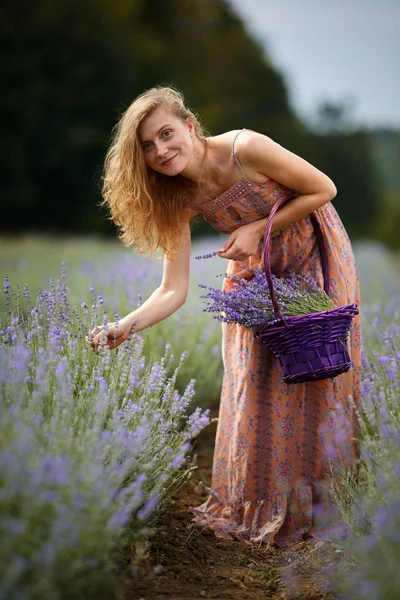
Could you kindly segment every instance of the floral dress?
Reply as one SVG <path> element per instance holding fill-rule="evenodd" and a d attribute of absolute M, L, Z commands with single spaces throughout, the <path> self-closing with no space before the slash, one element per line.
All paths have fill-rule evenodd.
<path fill-rule="evenodd" d="M 212 529 L 218 537 L 239 539 L 251 544 L 266 542 L 280 546 L 289 546 L 309 536 L 321 539 L 344 533 L 339 513 L 330 495 L 330 482 L 336 466 L 357 469 L 359 455 L 357 442 L 361 354 L 360 323 L 358 315 L 353 321 L 347 346 L 354 367 L 333 379 L 288 385 L 281 380 L 281 368 L 275 355 L 253 335 L 251 330 L 236 324 L 222 324 L 222 348 L 224 372 L 215 445 L 210 495 L 203 504 L 189 509 L 195 516 L 193 521 Z M 200 209 L 205 219 L 218 231 L 229 234 L 241 226 L 265 217 L 276 200 L 290 190 L 273 180 L 261 185 L 248 180 L 234 152 L 234 141 L 232 155 L 242 173 L 241 180 L 216 198 L 202 205 Z M 326 242 L 330 281 L 330 295 L 339 306 L 359 302 L 359 286 L 355 261 L 348 235 L 333 205 L 329 202 L 315 212 Z M 319 250 L 311 220 L 308 216 L 291 225 L 271 241 L 272 273 L 281 277 L 286 269 L 311 276 L 323 287 L 323 279 Z M 257 252 L 245 261 L 229 261 L 228 273 L 243 276 L 248 268 L 254 269 L 263 266 L 261 242 Z M 230 284 L 226 279 L 222 287 L 229 289 Z"/>

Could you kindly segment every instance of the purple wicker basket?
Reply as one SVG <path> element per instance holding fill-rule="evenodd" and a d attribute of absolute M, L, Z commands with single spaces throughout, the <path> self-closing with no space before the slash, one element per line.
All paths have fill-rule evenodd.
<path fill-rule="evenodd" d="M 347 338 L 353 318 L 358 314 L 357 304 L 342 306 L 322 312 L 290 317 L 285 318 L 277 302 L 272 282 L 270 258 L 270 236 L 274 217 L 277 210 L 286 202 L 291 199 L 294 195 L 285 195 L 276 201 L 269 215 L 264 240 L 264 268 L 277 322 L 271 325 L 260 326 L 255 335 L 277 355 L 283 371 L 282 378 L 288 384 L 332 378 L 349 370 L 351 366 L 351 362 L 347 347 Z M 330 285 L 325 241 L 319 224 L 314 214 L 310 214 L 320 251 L 324 281 L 324 290 L 329 295 Z"/>

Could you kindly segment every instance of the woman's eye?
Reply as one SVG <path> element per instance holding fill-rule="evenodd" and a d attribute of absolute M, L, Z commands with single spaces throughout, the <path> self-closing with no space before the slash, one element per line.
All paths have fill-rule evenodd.
<path fill-rule="evenodd" d="M 172 131 L 170 130 L 165 130 L 162 135 L 164 137 L 170 137 L 172 133 Z"/>
<path fill-rule="evenodd" d="M 151 144 L 149 143 L 145 144 L 142 145 L 142 150 L 145 152 L 149 150 L 151 148 Z"/>

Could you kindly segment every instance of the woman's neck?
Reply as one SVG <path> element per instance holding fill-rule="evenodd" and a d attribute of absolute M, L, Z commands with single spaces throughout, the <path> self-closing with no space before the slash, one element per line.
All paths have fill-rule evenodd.
<path fill-rule="evenodd" d="M 209 142 L 204 139 L 200 139 L 195 137 L 193 141 L 193 153 L 192 157 L 186 166 L 180 174 L 184 177 L 196 183 L 200 181 L 202 173 L 205 167 L 208 158 L 209 150 L 208 146 Z"/>
<path fill-rule="evenodd" d="M 221 158 L 221 149 L 220 145 L 214 143 L 214 138 L 209 138 L 202 140 L 196 138 L 198 145 L 193 144 L 193 159 L 181 173 L 186 184 L 184 184 L 187 190 L 191 193 L 194 198 L 201 198 L 200 203 L 205 199 L 214 198 L 219 192 L 221 188 L 223 189 L 228 186 L 225 182 L 226 169 L 221 164 L 226 163 Z"/>

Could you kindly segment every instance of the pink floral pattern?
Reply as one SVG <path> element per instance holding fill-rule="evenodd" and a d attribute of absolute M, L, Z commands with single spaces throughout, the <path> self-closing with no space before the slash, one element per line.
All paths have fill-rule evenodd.
<path fill-rule="evenodd" d="M 273 354 L 255 338 L 250 330 L 236 324 L 222 324 L 224 373 L 216 438 L 210 496 L 201 506 L 190 508 L 196 522 L 215 531 L 217 537 L 236 538 L 250 544 L 271 543 L 281 546 L 290 546 L 308 536 L 322 539 L 340 532 L 342 524 L 329 494 L 330 472 L 335 465 L 343 465 L 356 470 L 359 456 L 357 442 L 358 426 L 356 411 L 360 406 L 359 382 L 361 363 L 360 320 L 356 316 L 350 333 L 349 350 L 354 368 L 334 379 L 289 385 L 282 382 L 279 363 Z M 244 177 L 220 196 L 201 207 L 204 217 L 217 231 L 229 233 L 245 224 L 267 216 L 275 200 L 289 190 L 273 180 L 264 185 L 255 184 Z M 331 296 L 339 305 L 359 303 L 359 287 L 354 256 L 348 236 L 333 205 L 329 203 L 315 212 L 326 241 L 331 283 Z M 272 240 L 272 271 L 280 277 L 286 268 L 296 272 L 305 272 L 323 285 L 320 256 L 310 217 L 304 217 Z M 245 262 L 229 261 L 228 273 L 248 277 L 243 267 L 257 268 L 262 266 L 261 243 L 256 253 Z M 233 207 L 240 218 L 233 218 L 228 207 Z M 229 289 L 229 283 L 225 281 L 224 288 Z"/>

